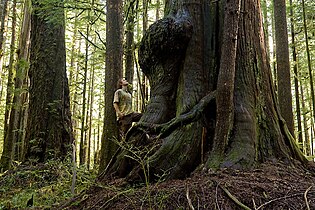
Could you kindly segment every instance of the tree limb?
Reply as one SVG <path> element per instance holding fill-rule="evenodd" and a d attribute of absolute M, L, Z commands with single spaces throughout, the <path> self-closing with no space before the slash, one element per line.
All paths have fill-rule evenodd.
<path fill-rule="evenodd" d="M 171 131 L 180 126 L 185 125 L 186 125 L 199 119 L 209 103 L 214 99 L 216 98 L 216 91 L 212 91 L 201 99 L 198 104 L 197 104 L 192 108 L 190 112 L 186 113 L 174 118 L 168 122 L 166 123 L 160 124 L 156 124 L 141 122 L 143 123 L 138 123 L 131 129 L 154 132 L 154 133 L 158 133 L 160 134 L 156 137 L 158 138 L 162 138 L 169 134 Z M 130 131 L 127 133 L 131 133 Z"/>
<path fill-rule="evenodd" d="M 184 125 L 186 125 L 199 119 L 200 119 L 201 116 L 203 112 L 207 106 L 216 96 L 216 91 L 213 91 L 201 99 L 198 104 L 196 104 L 190 112 L 183 114 L 175 118 L 174 118 L 165 125 L 163 127 L 158 137 L 160 137 L 160 138 L 165 136 L 170 133 L 169 132 L 178 127 Z"/>

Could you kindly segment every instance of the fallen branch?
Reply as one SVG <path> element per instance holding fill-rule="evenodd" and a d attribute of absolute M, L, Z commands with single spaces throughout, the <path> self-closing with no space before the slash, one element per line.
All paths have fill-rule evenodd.
<path fill-rule="evenodd" d="M 297 194 L 288 195 L 290 196 L 285 196 L 278 198 L 273 199 L 259 206 L 256 210 L 258 210 L 267 205 L 273 202 L 278 201 L 284 199 L 290 198 L 298 196 L 303 195 L 303 193 L 295 193 Z"/>
<path fill-rule="evenodd" d="M 191 210 L 194 210 L 194 208 L 192 204 L 192 202 L 189 196 L 189 189 L 187 185 L 186 187 L 186 197 L 188 201 L 189 206 Z"/>
<path fill-rule="evenodd" d="M 228 196 L 230 198 L 238 205 L 243 209 L 247 210 L 251 210 L 252 209 L 246 206 L 246 205 L 242 203 L 234 196 L 224 187 L 222 186 L 220 186 L 221 188 Z"/>
<path fill-rule="evenodd" d="M 217 184 L 216 189 L 216 205 L 218 209 L 219 210 L 221 210 L 218 202 L 218 188 L 219 184 Z"/>
<path fill-rule="evenodd" d="M 310 209 L 309 203 L 307 198 L 307 194 L 313 186 L 314 185 L 311 186 L 305 191 L 304 196 L 305 201 L 307 208 L 307 210 L 311 210 Z"/>

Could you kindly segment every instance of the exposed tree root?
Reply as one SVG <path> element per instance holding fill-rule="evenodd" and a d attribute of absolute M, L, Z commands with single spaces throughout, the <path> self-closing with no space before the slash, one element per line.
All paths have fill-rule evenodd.
<path fill-rule="evenodd" d="M 141 123 L 137 123 L 128 133 L 128 138 L 134 131 L 135 130 L 139 130 L 148 133 L 153 134 L 157 134 L 156 138 L 162 138 L 168 135 L 174 130 L 179 127 L 196 121 L 200 119 L 204 111 L 212 100 L 216 98 L 216 91 L 212 91 L 212 92 L 203 97 L 191 110 L 191 111 L 174 118 L 168 122 L 166 123 L 161 124 Z"/>

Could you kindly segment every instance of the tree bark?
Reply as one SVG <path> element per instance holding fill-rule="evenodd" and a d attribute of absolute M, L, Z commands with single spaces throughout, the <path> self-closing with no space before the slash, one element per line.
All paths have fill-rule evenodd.
<path fill-rule="evenodd" d="M 300 76 L 298 71 L 296 46 L 295 37 L 295 33 L 294 20 L 293 15 L 294 15 L 292 6 L 293 8 L 292 0 L 290 0 L 290 18 L 291 28 L 292 52 L 292 53 L 294 75 L 295 98 L 297 123 L 298 128 L 297 131 L 298 141 L 302 148 L 303 151 L 303 142 L 302 131 L 301 112 L 300 103 L 299 84 L 299 76 Z"/>
<path fill-rule="evenodd" d="M 66 70 L 64 16 L 64 12 L 62 6 L 57 10 L 48 9 L 54 5 L 44 5 L 35 0 L 32 1 L 33 11 L 31 18 L 32 23 L 31 30 L 31 48 L 30 61 L 31 65 L 29 74 L 30 78 L 30 88 L 28 124 L 25 142 L 25 161 L 34 162 L 44 162 L 50 159 L 62 159 L 66 157 L 71 149 L 71 144 L 73 140 L 71 122 L 69 98 L 69 90 Z M 46 21 L 51 15 L 61 18 L 54 22 L 50 22 Z"/>
<path fill-rule="evenodd" d="M 30 37 L 31 19 L 31 11 L 30 13 L 31 5 L 31 0 L 25 0 L 24 5 L 24 13 L 22 27 L 19 38 L 19 44 L 17 52 L 18 55 L 16 67 L 16 75 L 14 87 L 15 89 L 13 99 L 13 104 L 16 105 L 12 107 L 11 115 L 10 117 L 9 130 L 16 131 L 20 131 L 18 132 L 11 133 L 17 144 L 15 154 L 18 156 L 16 157 L 20 162 L 22 159 L 24 147 L 23 146 L 25 139 L 25 135 L 27 123 L 27 115 L 28 105 L 27 107 L 28 99 L 28 92 L 27 90 L 29 85 L 28 80 L 29 62 L 28 64 L 29 58 Z"/>
<path fill-rule="evenodd" d="M 285 0 L 274 0 L 274 11 L 275 27 L 276 49 L 277 78 L 278 84 L 278 97 L 281 113 L 287 124 L 290 132 L 293 137 L 294 135 L 294 125 L 292 107 L 291 81 L 290 74 L 289 52 L 288 39 L 287 25 L 286 16 L 286 7 Z"/>
<path fill-rule="evenodd" d="M 86 132 L 86 98 L 87 88 L 88 66 L 89 46 L 89 42 L 88 40 L 90 36 L 90 27 L 91 26 L 87 25 L 86 33 L 85 48 L 85 56 L 84 65 L 83 84 L 83 88 L 82 93 L 83 91 L 82 98 L 82 109 L 80 119 L 81 119 L 80 138 L 80 165 L 82 165 L 86 164 L 86 160 L 87 156 L 86 152 L 87 147 Z"/>
<path fill-rule="evenodd" d="M 308 30 L 306 20 L 305 3 L 305 2 L 306 1 L 302 0 L 302 4 L 303 22 L 304 35 L 305 41 L 305 45 L 307 56 L 308 71 L 310 80 L 309 79 L 310 83 L 311 98 L 313 110 L 313 121 L 315 121 L 315 95 L 313 78 L 313 74 L 311 58 L 309 46 L 309 40 L 308 42 L 309 37 L 308 34 Z"/>
<path fill-rule="evenodd" d="M 125 76 L 127 80 L 127 81 L 131 82 L 133 81 L 134 69 L 134 30 L 135 22 L 134 24 L 135 18 L 135 1 L 130 1 L 128 5 L 127 21 L 126 32 L 125 54 L 125 73 L 126 71 Z"/>
<path fill-rule="evenodd" d="M 10 56 L 8 72 L 7 89 L 6 103 L 5 110 L 4 131 L 4 146 L 2 154 L 0 161 L 0 169 L 1 167 L 5 170 L 9 169 L 14 155 L 14 148 L 16 139 L 12 138 L 9 138 L 9 136 L 12 132 L 16 132 L 12 130 L 9 130 L 10 116 L 10 112 L 12 115 L 12 108 L 13 104 L 12 101 L 13 97 L 14 83 L 13 78 L 14 80 L 13 71 L 13 66 L 15 54 L 16 22 L 16 0 L 13 0 L 12 11 L 12 26 L 10 50 Z"/>
<path fill-rule="evenodd" d="M 107 165 L 111 160 L 115 153 L 118 147 L 113 141 L 114 140 L 119 138 L 118 133 L 118 128 L 116 122 L 116 116 L 113 107 L 113 96 L 116 89 L 117 82 L 122 76 L 122 54 L 123 50 L 122 45 L 122 0 L 109 0 L 106 2 L 107 6 L 106 36 L 107 37 L 106 56 L 106 63 L 105 86 L 105 106 L 103 131 L 101 144 L 100 163 L 100 173 L 105 169 Z"/>
<path fill-rule="evenodd" d="M 188 177 L 198 166 L 215 169 L 222 167 L 243 169 L 255 167 L 259 164 L 268 160 L 283 160 L 293 164 L 297 160 L 307 164 L 307 161 L 296 145 L 280 113 L 271 76 L 271 71 L 267 55 L 259 0 L 223 1 L 218 1 L 211 3 L 201 0 L 179 0 L 172 3 L 166 2 L 168 15 L 151 25 L 142 39 L 139 49 L 139 62 L 143 72 L 149 79 L 151 90 L 150 101 L 140 121 L 127 134 L 126 141 L 120 144 L 121 148 L 116 157 L 105 172 L 106 175 L 117 175 L 125 178 L 129 181 L 141 181 L 156 180 L 162 177 L 167 179 Z M 229 109 L 226 116 L 233 120 L 226 119 L 228 123 L 218 120 L 218 111 L 225 107 L 215 107 L 222 103 Z M 229 98 L 226 104 L 218 100 L 223 90 L 228 91 Z M 223 9 L 226 3 L 231 5 L 233 16 L 227 17 L 232 14 Z M 236 79 L 229 84 L 225 84 L 223 75 Z M 229 65 L 223 64 L 226 55 L 231 54 Z M 218 141 L 224 138 L 228 130 L 228 137 L 223 144 Z M 229 17 L 233 25 L 222 27 L 223 23 L 228 24 Z M 224 126 L 222 133 L 216 133 L 220 126 Z M 221 138 L 214 138 L 217 134 Z M 240 3 L 240 9 L 236 6 Z M 201 162 L 204 158 L 207 162 Z M 230 53 L 226 51 L 232 49 Z"/>
<path fill-rule="evenodd" d="M 233 125 L 234 121 L 234 83 L 236 63 L 236 55 L 238 35 L 240 8 L 240 0 L 231 1 L 231 0 L 226 2 L 225 9 L 222 49 L 220 61 L 220 66 L 217 85 L 217 92 L 216 104 L 217 110 L 215 135 L 214 140 L 213 152 L 219 157 L 223 155 L 224 149 L 227 145 Z"/>
<path fill-rule="evenodd" d="M 0 27 L 0 72 L 2 75 L 3 71 L 4 53 L 6 49 L 4 48 L 4 44 L 6 40 L 6 36 L 5 35 L 7 28 L 8 14 L 9 4 L 8 0 L 1 0 L 1 8 L 0 6 L 1 11 L 0 22 L 1 22 Z M 0 98 L 2 98 L 3 91 L 2 84 L 1 85 Z M 3 75 L 0 80 L 0 83 L 2 83 L 3 79 Z"/>

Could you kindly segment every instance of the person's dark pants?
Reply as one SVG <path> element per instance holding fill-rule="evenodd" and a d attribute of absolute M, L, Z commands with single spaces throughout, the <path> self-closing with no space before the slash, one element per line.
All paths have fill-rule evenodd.
<path fill-rule="evenodd" d="M 132 122 L 138 122 L 142 116 L 142 113 L 134 113 L 136 112 L 132 113 L 123 117 L 118 120 L 119 130 L 121 137 L 124 137 L 127 132 L 131 127 L 132 126 Z"/>

